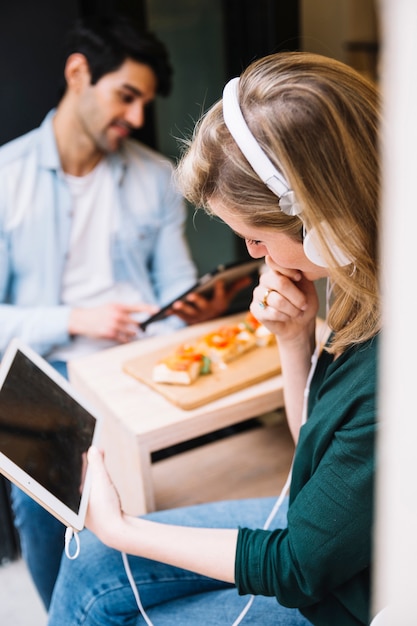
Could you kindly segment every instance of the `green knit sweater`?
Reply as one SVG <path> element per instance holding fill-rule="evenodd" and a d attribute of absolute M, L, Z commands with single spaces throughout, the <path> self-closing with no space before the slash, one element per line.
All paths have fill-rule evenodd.
<path fill-rule="evenodd" d="M 370 585 L 371 539 L 373 516 L 374 450 L 376 424 L 376 387 L 378 336 L 372 340 L 351 348 L 334 361 L 327 352 L 323 352 L 318 361 L 311 387 L 308 410 L 309 418 L 301 430 L 295 457 L 291 487 L 287 529 L 271 531 L 239 529 L 235 570 L 236 582 L 240 595 L 248 593 L 275 597 L 283 606 L 296 607 L 316 626 L 353 626 L 369 624 L 370 612 Z"/>

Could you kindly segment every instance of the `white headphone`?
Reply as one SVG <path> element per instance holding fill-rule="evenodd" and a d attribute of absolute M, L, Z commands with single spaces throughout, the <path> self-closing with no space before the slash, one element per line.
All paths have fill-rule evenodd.
<path fill-rule="evenodd" d="M 290 188 L 285 179 L 272 163 L 260 146 L 247 125 L 240 108 L 238 96 L 239 77 L 230 80 L 223 89 L 223 118 L 228 129 L 239 148 L 255 172 L 265 184 L 278 198 L 278 203 L 282 212 L 290 216 L 300 216 L 301 208 L 296 199 L 294 192 Z M 304 228 L 304 237 L 303 244 L 304 252 L 308 259 L 316 265 L 323 267 L 328 266 L 320 249 L 320 244 L 315 228 L 306 232 Z M 338 265 L 343 266 L 353 263 L 338 246 L 330 241 L 330 247 L 333 255 Z M 326 224 L 321 225 L 326 231 Z"/>

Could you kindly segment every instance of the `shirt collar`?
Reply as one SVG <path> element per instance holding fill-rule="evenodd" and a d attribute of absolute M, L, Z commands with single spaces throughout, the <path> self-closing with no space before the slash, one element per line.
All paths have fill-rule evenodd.
<path fill-rule="evenodd" d="M 58 171 L 62 169 L 53 126 L 53 119 L 57 109 L 52 109 L 45 117 L 40 127 L 40 139 L 39 146 L 41 166 L 47 169 Z M 108 161 L 114 176 L 118 184 L 122 182 L 127 166 L 127 156 L 124 143 L 118 151 L 107 154 Z"/>
<path fill-rule="evenodd" d="M 39 136 L 39 140 L 40 165 L 46 169 L 59 170 L 61 167 L 52 121 L 55 114 L 56 110 L 52 109 L 44 119 L 39 129 L 40 133 Z"/>

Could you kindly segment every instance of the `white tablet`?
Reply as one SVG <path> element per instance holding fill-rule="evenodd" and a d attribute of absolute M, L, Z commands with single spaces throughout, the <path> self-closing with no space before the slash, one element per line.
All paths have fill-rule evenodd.
<path fill-rule="evenodd" d="M 19 340 L 13 340 L 7 348 L 0 366 L 0 472 L 13 482 L 68 527 L 77 531 L 83 528 L 87 506 L 90 480 L 86 457 L 86 453 L 91 444 L 97 444 L 101 419 L 95 410 L 79 397 L 68 381 L 42 358 Z"/>

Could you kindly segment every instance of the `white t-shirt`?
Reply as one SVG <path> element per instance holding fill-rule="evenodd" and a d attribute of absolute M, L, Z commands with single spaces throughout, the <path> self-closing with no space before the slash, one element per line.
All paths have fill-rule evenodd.
<path fill-rule="evenodd" d="M 113 278 L 110 249 L 111 237 L 117 226 L 117 217 L 114 210 L 114 183 L 108 163 L 103 158 L 92 171 L 84 176 L 78 177 L 67 174 L 64 175 L 72 197 L 72 221 L 70 245 L 62 282 L 62 302 L 73 308 L 89 308 L 111 302 L 138 303 L 141 298 L 137 290 L 127 283 L 115 283 Z M 57 348 L 48 356 L 49 360 L 66 360 L 115 345 L 113 341 L 95 339 L 77 335 L 68 345 Z"/>

